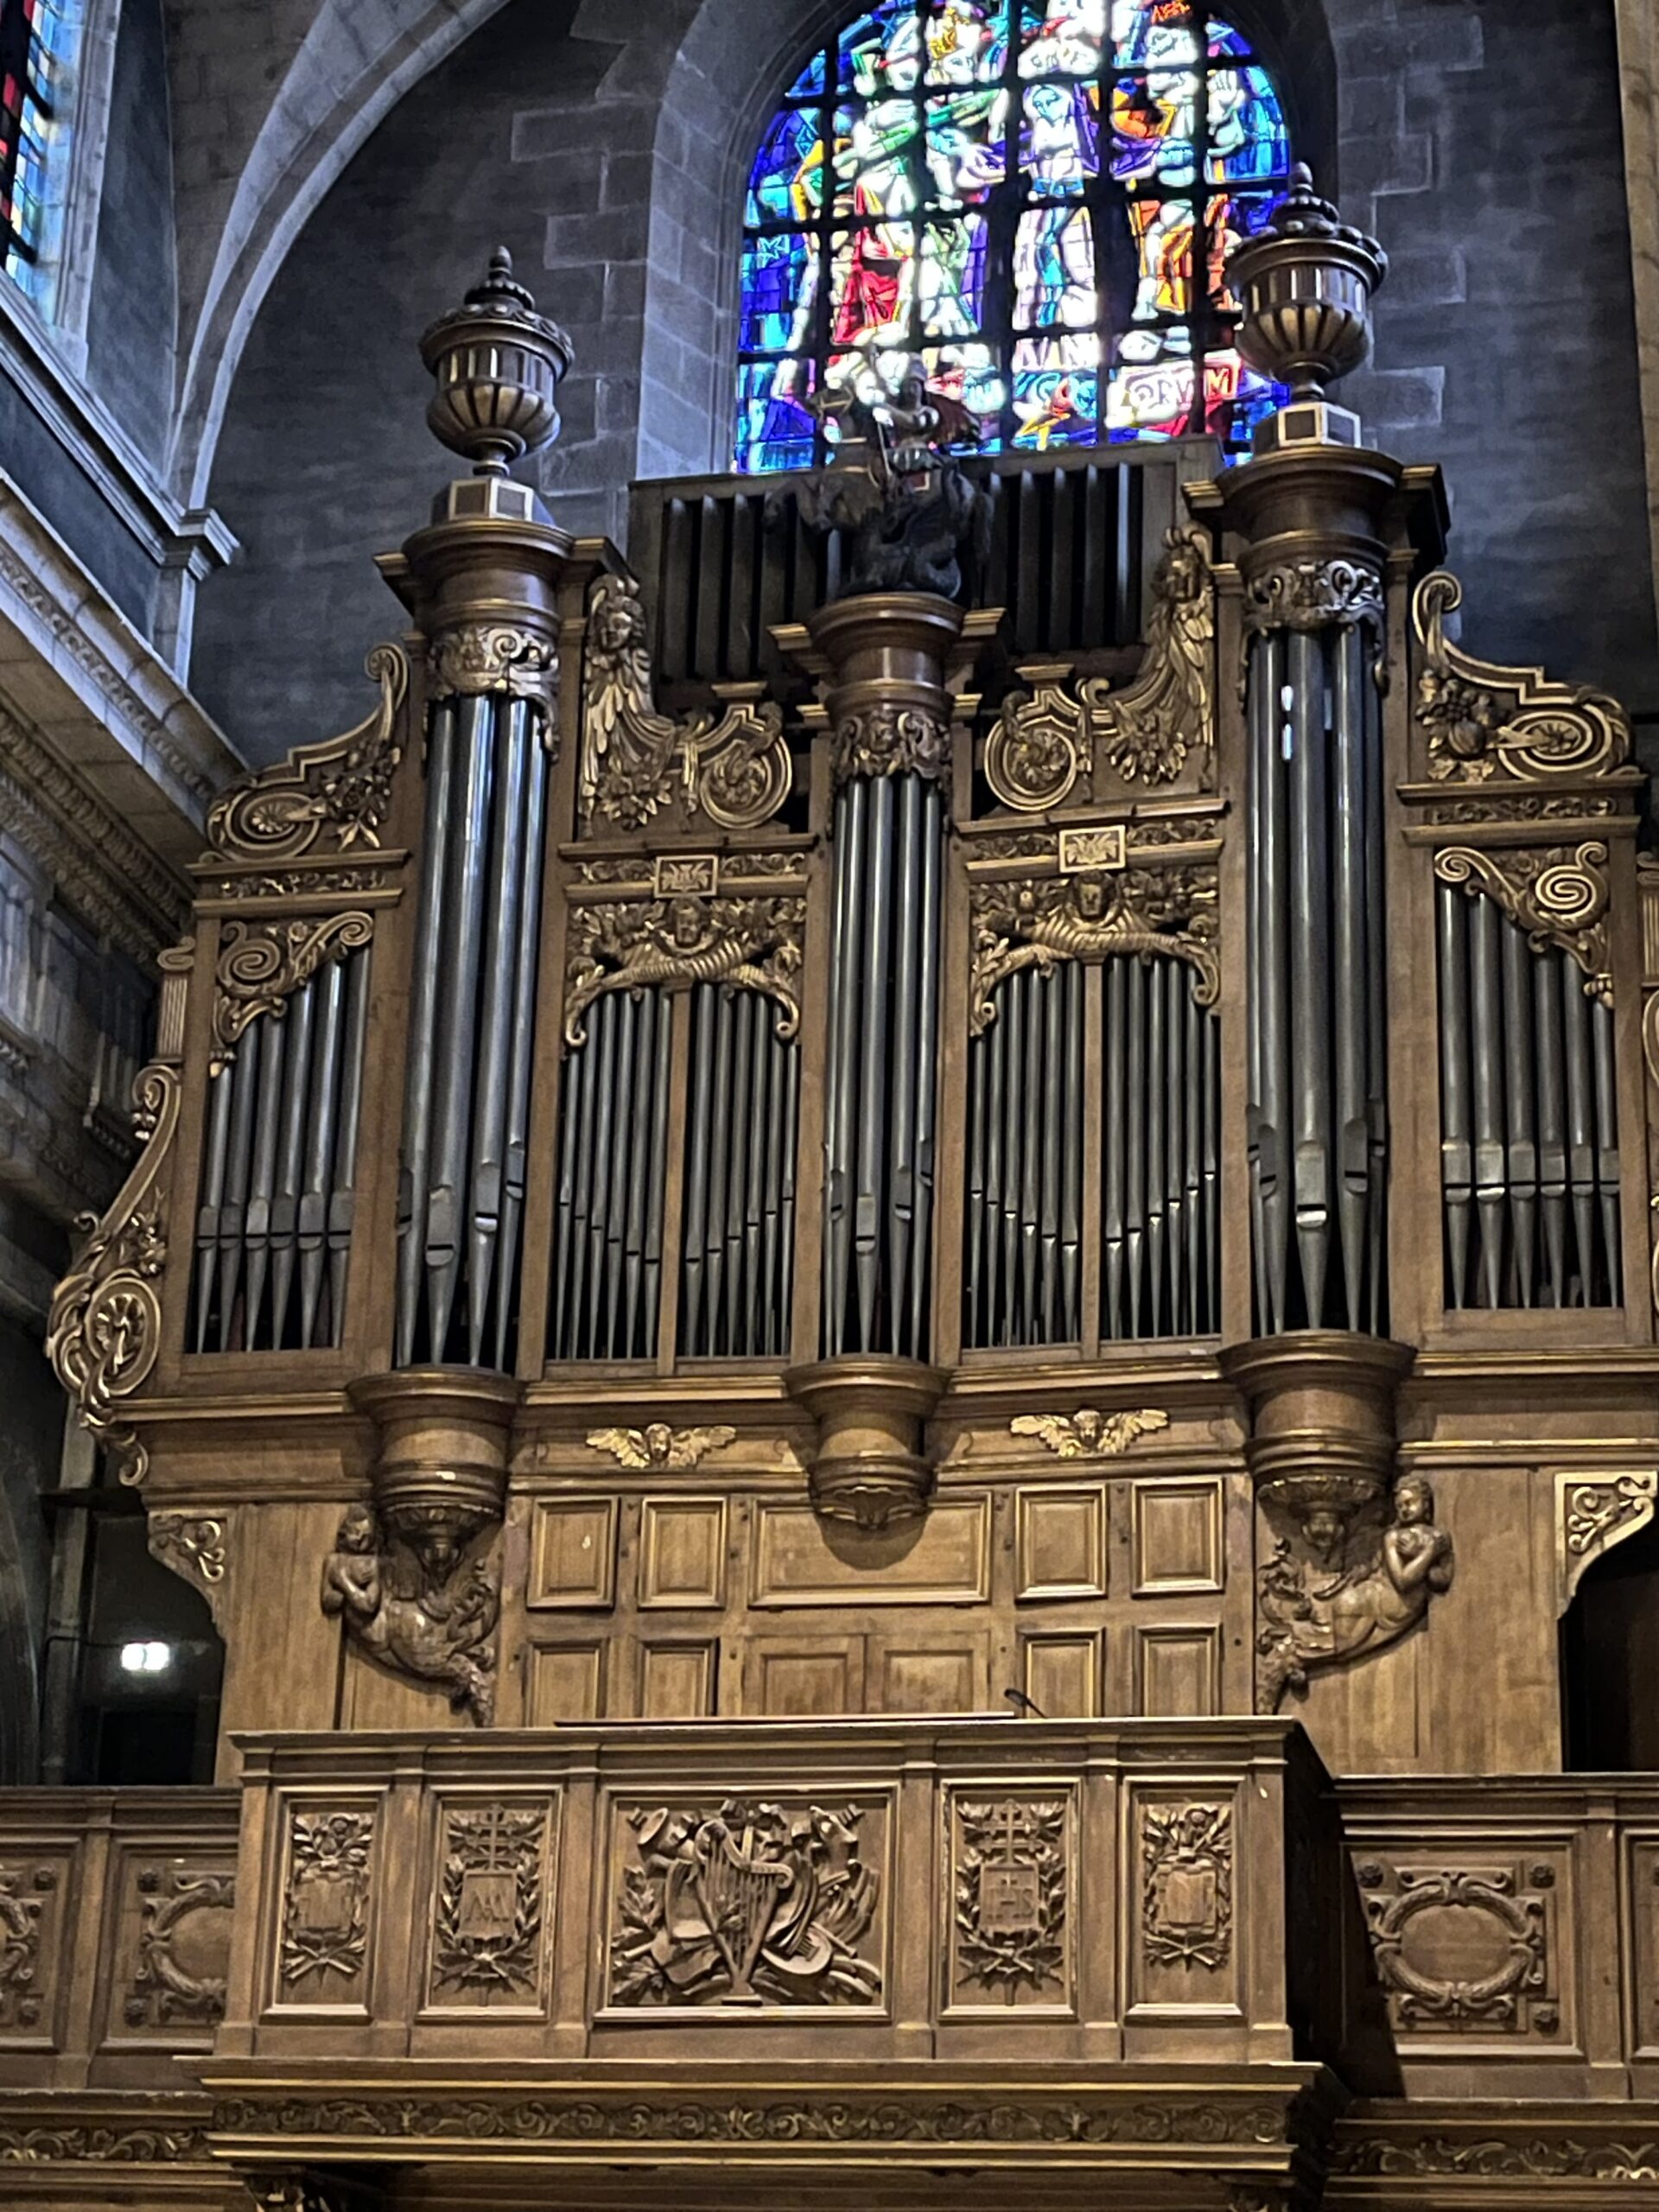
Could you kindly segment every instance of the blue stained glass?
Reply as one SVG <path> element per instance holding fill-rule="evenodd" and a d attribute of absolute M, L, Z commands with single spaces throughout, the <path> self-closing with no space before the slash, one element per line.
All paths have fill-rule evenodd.
<path fill-rule="evenodd" d="M 749 470 L 821 461 L 834 430 L 804 404 L 814 387 L 875 399 L 892 391 L 918 351 L 939 384 L 984 420 L 984 446 L 1037 450 L 1107 439 L 1173 438 L 1205 425 L 1235 449 L 1281 395 L 1243 368 L 1227 336 L 1237 308 L 1225 285 L 1226 257 L 1277 205 L 1293 157 L 1283 112 L 1268 72 L 1231 25 L 1178 0 L 878 0 L 805 66 L 763 140 L 748 188 L 739 324 L 745 363 L 738 412 L 739 465 Z M 1103 290 L 1098 271 L 1128 265 L 1135 276 L 1125 298 Z"/>
<path fill-rule="evenodd" d="M 810 111 L 785 111 L 774 119 L 753 164 L 746 200 L 746 223 L 751 226 L 776 221 L 808 221 L 817 214 L 822 205 L 823 167 L 817 117 Z"/>
<path fill-rule="evenodd" d="M 801 232 L 762 233 L 747 244 L 743 258 L 739 346 L 744 352 L 782 352 L 799 346 L 810 334 L 802 315 L 803 308 L 810 308 L 817 242 Z"/>

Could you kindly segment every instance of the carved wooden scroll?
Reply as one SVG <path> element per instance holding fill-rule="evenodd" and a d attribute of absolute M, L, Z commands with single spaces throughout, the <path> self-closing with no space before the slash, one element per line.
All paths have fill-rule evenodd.
<path fill-rule="evenodd" d="M 687 813 L 702 813 L 725 829 L 752 828 L 773 816 L 789 792 L 792 769 L 778 705 L 761 697 L 760 685 L 737 687 L 719 717 L 701 713 L 682 720 L 658 713 L 654 703 L 645 618 L 637 583 L 628 576 L 606 575 L 596 581 L 589 601 L 583 664 L 579 798 L 582 817 L 637 829 L 678 796 Z"/>
<path fill-rule="evenodd" d="M 1526 931 L 1534 951 L 1558 944 L 1586 974 L 1586 993 L 1607 1007 L 1612 1005 L 1613 991 L 1607 922 L 1609 892 L 1606 843 L 1590 840 L 1570 850 L 1563 846 L 1537 851 L 1450 846 L 1435 854 L 1434 873 L 1439 880 L 1491 897 L 1517 925 Z"/>
<path fill-rule="evenodd" d="M 1420 652 L 1414 714 L 1427 741 L 1428 772 L 1438 780 L 1484 782 L 1500 773 L 1526 783 L 1598 775 L 1624 766 L 1630 753 L 1631 730 L 1623 707 L 1606 694 L 1550 680 L 1541 667 L 1508 667 L 1479 660 L 1447 638 L 1445 620 L 1462 604 L 1462 588 L 1457 578 L 1442 569 L 1421 580 L 1413 598 L 1413 617 Z"/>
<path fill-rule="evenodd" d="M 1659 1471 L 1643 1470 L 1591 1474 L 1563 1471 L 1555 1475 L 1555 1504 L 1558 1614 L 1566 1612 L 1587 1569 L 1608 1551 L 1651 1523 L 1659 1491 Z"/>
<path fill-rule="evenodd" d="M 393 776 L 402 755 L 397 724 L 409 685 L 409 661 L 401 645 L 385 642 L 371 650 L 365 671 L 380 685 L 380 702 L 363 721 L 339 737 L 300 749 L 221 795 L 209 812 L 207 826 L 211 854 L 220 858 L 275 861 L 293 860 L 316 849 L 337 854 L 377 845 L 390 804 Z"/>

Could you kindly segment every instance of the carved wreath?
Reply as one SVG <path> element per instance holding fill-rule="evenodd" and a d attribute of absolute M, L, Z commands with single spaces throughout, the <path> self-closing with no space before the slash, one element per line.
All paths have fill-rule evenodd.
<path fill-rule="evenodd" d="M 967 1978 L 986 1986 L 1015 1989 L 1022 1981 L 1036 1991 L 1060 1980 L 1065 1967 L 1067 1876 L 1065 1840 L 1067 1806 L 1063 1799 L 1015 1804 L 1006 1802 L 961 1803 L 962 1847 L 956 1868 L 955 1905 L 958 1962 Z M 1012 1907 L 1000 1893 L 1006 1884 L 1014 1891 Z"/>
<path fill-rule="evenodd" d="M 1230 1809 L 1224 1806 L 1192 1803 L 1169 1807 L 1148 1806 L 1144 1815 L 1141 1931 L 1145 1957 L 1150 1962 L 1219 1971 L 1230 1955 L 1232 1921 L 1233 1837 Z"/>
<path fill-rule="evenodd" d="M 362 1969 L 366 1952 L 369 1870 L 374 1822 L 371 1813 L 327 1812 L 295 1817 L 291 1860 L 285 1896 L 281 1952 L 283 1980 L 292 1986 L 314 1974 L 336 1974 L 349 1981 Z M 320 1891 L 323 1909 L 310 1909 L 307 1899 Z"/>
<path fill-rule="evenodd" d="M 1382 1981 L 1396 1998 L 1402 2019 L 1447 2022 L 1512 2021 L 1520 1993 L 1542 1988 L 1544 1979 L 1544 1905 L 1540 1898 L 1514 1894 L 1513 1877 L 1498 1872 L 1488 1877 L 1455 1869 L 1425 1872 L 1400 1871 L 1398 1895 L 1366 1900 L 1373 1948 Z M 1502 1957 L 1489 1974 L 1466 1979 L 1434 1977 L 1413 1966 L 1406 1953 L 1411 1923 L 1424 1911 L 1459 1908 L 1481 1914 L 1493 1925 Z"/>
<path fill-rule="evenodd" d="M 449 1847 L 441 1881 L 434 1949 L 435 1980 L 448 1986 L 518 1989 L 531 1987 L 536 1982 L 543 1916 L 541 1866 L 546 1818 L 541 1811 L 505 1812 L 493 1807 L 487 1812 L 453 1816 L 448 1829 Z M 470 1887 L 480 1878 L 493 1878 L 511 1886 L 511 1908 L 485 1929 L 469 1924 L 467 1906 Z"/>

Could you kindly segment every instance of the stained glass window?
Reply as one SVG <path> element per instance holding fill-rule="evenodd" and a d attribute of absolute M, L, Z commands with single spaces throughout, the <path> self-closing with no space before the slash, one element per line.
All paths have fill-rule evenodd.
<path fill-rule="evenodd" d="M 3 245 L 5 271 L 44 309 L 48 309 L 60 251 L 62 216 L 67 194 L 67 143 L 70 116 L 69 90 L 79 28 L 79 0 L 0 0 L 0 241 Z"/>
<path fill-rule="evenodd" d="M 1179 0 L 882 0 L 807 64 L 764 135 L 748 183 L 741 273 L 735 466 L 745 472 L 810 466 L 825 457 L 823 404 L 849 387 L 868 398 L 895 389 L 905 362 L 919 353 L 932 380 L 982 417 L 988 449 L 1033 451 L 1211 431 L 1235 452 L 1282 394 L 1243 365 L 1230 339 L 1236 310 L 1223 274 L 1232 245 L 1265 223 L 1287 189 L 1291 156 L 1282 108 L 1266 67 L 1232 26 Z"/>

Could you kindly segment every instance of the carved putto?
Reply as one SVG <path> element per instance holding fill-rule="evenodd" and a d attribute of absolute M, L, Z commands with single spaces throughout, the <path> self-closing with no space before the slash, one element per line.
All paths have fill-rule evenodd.
<path fill-rule="evenodd" d="M 972 892 L 972 961 L 969 982 L 970 1032 L 977 1036 L 997 1018 L 994 991 L 1008 976 L 1029 967 L 1048 976 L 1065 959 L 1095 963 L 1115 955 L 1173 956 L 1194 968 L 1193 999 L 1201 1007 L 1214 1005 L 1220 990 L 1216 871 L 1212 867 L 1127 869 L 1109 874 L 1083 874 L 1034 881 L 976 882 Z"/>
<path fill-rule="evenodd" d="M 654 705 L 646 621 L 638 585 L 630 576 L 604 575 L 592 587 L 584 649 L 579 801 L 582 816 L 637 829 L 678 794 L 687 813 L 701 812 L 726 829 L 752 828 L 773 815 L 789 793 L 792 771 L 778 705 L 757 695 L 733 698 L 718 717 L 702 713 L 681 720 L 658 713 Z"/>
<path fill-rule="evenodd" d="M 842 424 L 836 465 L 800 480 L 797 493 L 801 515 L 811 529 L 847 531 L 852 541 L 840 595 L 892 590 L 926 592 L 955 600 L 963 589 L 962 555 L 970 548 L 982 563 L 988 543 L 990 506 L 988 496 L 968 479 L 950 449 L 980 441 L 979 420 L 953 397 L 929 386 L 925 363 L 915 358 L 906 365 L 896 395 L 871 403 L 842 388 L 824 406 Z"/>
<path fill-rule="evenodd" d="M 1422 1477 L 1408 1476 L 1395 1486 L 1392 1516 L 1383 1527 L 1353 1526 L 1342 1504 L 1312 1503 L 1301 1512 L 1301 1555 L 1289 1538 L 1283 1538 L 1257 1574 L 1257 1708 L 1274 1713 L 1287 1689 L 1304 1690 L 1314 1672 L 1354 1662 L 1397 1642 L 1424 1619 L 1433 1599 L 1451 1588 L 1456 1569 L 1452 1539 L 1435 1523 L 1433 1490 Z"/>
<path fill-rule="evenodd" d="M 1054 1414 L 1018 1414 L 1008 1424 L 1012 1435 L 1035 1438 L 1058 1456 L 1065 1459 L 1120 1456 L 1140 1437 L 1161 1432 L 1169 1426 L 1169 1414 L 1158 1408 L 1146 1408 L 1109 1414 L 1085 1406 L 1071 1415 Z"/>
<path fill-rule="evenodd" d="M 409 663 L 401 646 L 388 643 L 376 646 L 366 658 L 366 671 L 380 687 L 379 704 L 364 721 L 338 738 L 293 751 L 287 759 L 226 792 L 213 804 L 207 825 L 213 855 L 276 861 L 295 859 L 321 844 L 325 851 L 345 852 L 358 845 L 377 846 L 390 804 L 393 774 L 402 756 L 397 728 L 409 683 Z"/>
<path fill-rule="evenodd" d="M 363 1503 L 347 1508 L 322 1573 L 321 1600 L 324 1614 L 340 1618 L 349 1638 L 368 1656 L 397 1674 L 445 1688 L 452 1704 L 486 1726 L 493 1719 L 495 1654 L 492 1643 L 499 1610 L 499 1580 L 484 1561 L 430 1540 L 419 1549 L 390 1543 L 373 1510 Z"/>
<path fill-rule="evenodd" d="M 759 991 L 778 1005 L 777 1034 L 787 1039 L 799 1028 L 800 1007 L 794 980 L 801 964 L 805 903 L 803 898 L 708 899 L 685 895 L 670 899 L 580 905 L 572 911 L 564 1014 L 564 1041 L 574 1049 L 585 1042 L 584 1014 L 601 993 L 655 986 L 672 989 L 709 982 Z"/>
<path fill-rule="evenodd" d="M 1448 639 L 1445 624 L 1463 601 L 1461 584 L 1442 569 L 1422 579 L 1413 598 L 1413 620 L 1420 648 L 1415 716 L 1427 738 L 1428 773 L 1435 779 L 1466 783 L 1486 781 L 1498 773 L 1529 783 L 1560 777 L 1590 778 L 1622 767 L 1629 759 L 1632 738 L 1628 717 L 1618 702 L 1601 692 L 1552 681 L 1541 667 L 1508 667 L 1480 660 Z"/>
<path fill-rule="evenodd" d="M 626 2005 L 862 2005 L 880 1996 L 881 1973 L 859 1952 L 880 1901 L 880 1874 L 858 1856 L 861 1812 L 856 1807 L 786 1808 L 779 1805 L 728 1797 L 713 1810 L 664 1807 L 630 1813 L 639 1862 L 626 1871 L 611 1947 L 611 2000 Z"/>
<path fill-rule="evenodd" d="M 709 1451 L 721 1449 L 733 1441 L 737 1432 L 728 1425 L 715 1425 L 677 1430 L 665 1422 L 651 1422 L 638 1429 L 616 1427 L 592 1430 L 585 1439 L 589 1448 L 609 1454 L 622 1466 L 630 1470 L 657 1469 L 670 1471 L 696 1467 Z"/>

